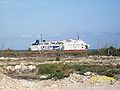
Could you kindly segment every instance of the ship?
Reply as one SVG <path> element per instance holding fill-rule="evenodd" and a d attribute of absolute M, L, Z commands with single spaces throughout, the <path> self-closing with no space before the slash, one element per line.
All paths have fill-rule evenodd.
<path fill-rule="evenodd" d="M 30 45 L 29 49 L 32 51 L 42 51 L 49 50 L 47 51 L 54 50 L 62 50 L 66 52 L 70 52 L 74 51 L 78 52 L 79 51 L 87 51 L 90 45 L 89 45 L 86 43 L 84 43 L 86 42 L 80 39 L 70 39 L 59 41 L 49 41 L 43 40 L 40 42 L 38 38 L 35 42 Z"/>

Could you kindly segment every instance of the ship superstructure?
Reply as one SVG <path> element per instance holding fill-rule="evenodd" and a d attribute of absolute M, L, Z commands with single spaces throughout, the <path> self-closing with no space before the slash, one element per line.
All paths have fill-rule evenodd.
<path fill-rule="evenodd" d="M 35 40 L 37 41 L 30 46 L 31 51 L 46 50 L 56 50 L 71 51 L 86 51 L 88 49 L 89 45 L 84 42 L 85 41 L 78 39 L 80 40 L 70 39 L 66 39 L 68 40 L 58 41 L 48 41 L 44 40 L 41 42 L 38 41 L 40 40 Z"/>

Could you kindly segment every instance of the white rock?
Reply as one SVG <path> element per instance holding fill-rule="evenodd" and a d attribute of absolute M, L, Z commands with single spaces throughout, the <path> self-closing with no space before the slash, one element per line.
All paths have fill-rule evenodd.
<path fill-rule="evenodd" d="M 40 78 L 43 79 L 45 79 L 49 77 L 45 75 L 41 75 Z"/>
<path fill-rule="evenodd" d="M 21 67 L 21 65 L 16 65 L 15 68 L 15 70 L 19 70 Z"/>
<path fill-rule="evenodd" d="M 28 68 L 27 66 L 21 66 L 20 69 L 21 71 L 25 71 L 29 69 Z"/>
<path fill-rule="evenodd" d="M 85 76 L 89 76 L 93 73 L 89 72 L 84 73 Z"/>
<path fill-rule="evenodd" d="M 16 69 L 12 66 L 7 66 L 6 69 L 8 71 L 14 71 Z"/>
<path fill-rule="evenodd" d="M 31 71 L 36 69 L 36 66 L 30 65 L 29 64 L 28 69 Z"/>
<path fill-rule="evenodd" d="M 4 57 L 0 57 L 0 59 L 6 59 Z"/>

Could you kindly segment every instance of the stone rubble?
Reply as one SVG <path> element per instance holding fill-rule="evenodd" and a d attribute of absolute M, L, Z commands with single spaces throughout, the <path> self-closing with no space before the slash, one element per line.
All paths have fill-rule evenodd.
<path fill-rule="evenodd" d="M 95 74 L 91 72 L 87 72 L 83 74 L 85 75 L 80 75 L 75 73 L 71 74 L 70 75 L 68 78 L 61 79 L 56 81 L 51 79 L 47 80 L 32 79 L 28 79 L 12 78 L 6 74 L 11 72 L 17 74 L 32 72 L 36 69 L 36 66 L 34 65 L 40 64 L 42 63 L 40 62 L 26 62 L 21 60 L 21 61 L 14 62 L 10 61 L 11 62 L 7 63 L 6 64 L 7 60 L 15 59 L 16 60 L 19 58 L 8 58 L 0 57 L 1 63 L 0 61 L 0 65 L 6 66 L 2 68 L 0 68 L 0 90 L 120 90 L 120 79 L 112 84 L 109 83 L 111 82 L 97 81 L 91 81 L 90 77 L 95 75 Z M 87 62 L 89 63 L 90 61 L 97 62 L 102 62 L 103 64 L 107 64 L 111 63 L 117 65 L 115 64 L 119 64 L 120 66 L 120 58 L 116 59 L 112 59 L 105 56 L 104 57 L 100 57 L 100 59 L 97 56 L 95 60 L 93 56 L 90 56 L 91 59 L 81 58 L 83 59 L 79 58 L 79 60 L 75 62 L 77 63 L 81 62 Z M 44 76 L 39 76 L 43 79 L 47 77 L 47 76 L 42 75 Z M 74 62 L 76 61 L 65 61 L 65 63 Z M 44 62 L 41 64 L 49 63 L 55 63 L 53 62 Z M 101 58 L 105 58 L 106 60 L 99 61 L 101 60 Z M 4 61 L 4 62 L 2 61 L 3 59 Z M 27 65 L 25 64 L 27 63 Z M 6 70 L 6 72 L 4 71 Z M 3 74 L 4 72 L 5 74 Z"/>
<path fill-rule="evenodd" d="M 115 84 L 111 85 L 108 83 L 102 83 L 104 82 L 100 83 L 101 82 L 97 83 L 91 83 L 89 77 L 89 76 L 80 75 L 75 73 L 71 74 L 70 77 L 58 80 L 55 81 L 50 79 L 48 80 L 31 80 L 19 79 L 15 79 L 5 75 L 5 74 L 0 73 L 0 90 L 107 90 L 105 89 L 112 90 L 120 90 L 120 81 L 115 82 Z"/>
<path fill-rule="evenodd" d="M 14 73 L 12 72 L 16 73 L 21 72 L 23 73 L 28 72 L 34 72 L 32 71 L 36 70 L 36 66 L 34 65 L 27 65 L 29 66 L 23 65 L 17 65 L 13 66 L 7 66 L 3 68 L 5 69 L 7 73 Z"/>

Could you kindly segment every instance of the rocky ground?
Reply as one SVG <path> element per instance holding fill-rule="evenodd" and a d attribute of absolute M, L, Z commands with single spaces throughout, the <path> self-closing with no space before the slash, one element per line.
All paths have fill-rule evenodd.
<path fill-rule="evenodd" d="M 102 79 L 102 80 L 98 78 L 96 80 L 92 79 L 91 78 L 89 75 L 81 75 L 74 73 L 70 74 L 70 77 L 58 80 L 55 80 L 57 81 L 51 79 L 47 80 L 33 79 L 23 78 L 25 79 L 17 78 L 13 78 L 13 77 L 6 74 L 5 75 L 4 68 L 0 68 L 0 90 L 120 90 L 120 80 L 115 80 L 111 81 L 111 80 Z M 86 62 L 84 63 L 92 61 L 95 63 L 96 62 L 101 62 L 109 64 L 110 61 L 111 62 L 114 64 L 118 64 L 120 63 L 120 59 L 118 57 L 115 61 L 115 58 L 110 58 L 102 57 L 102 59 L 97 58 L 97 61 L 95 58 L 91 57 L 87 59 L 85 58 L 78 59 L 75 61 L 71 61 L 67 60 L 64 62 L 81 62 L 79 63 Z M 15 65 L 18 64 L 23 63 L 23 60 L 21 60 L 16 62 L 15 63 L 13 58 L 11 62 L 10 59 L 9 59 L 10 63 L 8 63 L 8 60 L 2 58 L 0 64 L 1 65 L 9 66 L 10 64 L 11 63 L 13 64 L 10 65 Z M 27 61 L 23 64 L 31 64 L 35 65 L 36 61 L 34 64 L 30 62 Z M 24 66 L 24 68 L 27 68 L 31 69 L 32 67 L 27 66 L 27 67 Z M 12 70 L 11 67 L 7 67 L 8 70 Z M 13 68 L 19 69 L 20 67 L 18 66 L 16 67 Z M 109 58 L 109 62 L 108 63 L 107 61 Z M 49 62 L 52 63 L 54 62 Z M 48 61 L 47 63 L 49 63 Z M 104 58 L 106 59 L 103 59 Z"/>
<path fill-rule="evenodd" d="M 91 81 L 89 77 L 85 76 L 83 76 L 76 74 L 71 74 L 70 77 L 59 80 L 53 81 L 55 80 L 36 80 L 28 79 L 30 80 L 24 79 L 14 79 L 10 77 L 5 75 L 5 74 L 0 73 L 0 90 L 120 90 L 120 81 L 115 81 L 115 82 L 111 84 L 110 82 L 103 81 L 99 81 L 95 82 Z"/>

